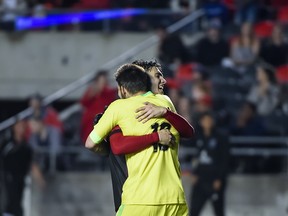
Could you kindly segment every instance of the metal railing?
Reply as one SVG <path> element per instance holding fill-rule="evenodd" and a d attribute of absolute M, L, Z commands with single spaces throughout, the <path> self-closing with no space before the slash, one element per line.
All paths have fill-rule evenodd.
<path fill-rule="evenodd" d="M 236 156 L 243 156 L 241 155 L 250 156 L 288 156 L 288 137 L 284 137 L 256 136 L 230 136 L 229 138 L 229 142 L 232 146 L 230 150 L 230 154 Z M 186 147 L 181 147 L 185 150 L 185 154 L 193 154 L 195 153 L 195 149 L 193 147 L 189 147 L 185 146 Z M 249 147 L 246 145 L 250 145 Z M 278 145 L 280 144 L 281 146 Z"/>
<path fill-rule="evenodd" d="M 155 34 L 140 43 L 134 47 L 125 52 L 119 56 L 103 65 L 101 68 L 111 70 L 116 67 L 138 54 L 149 48 L 158 42 L 158 38 Z M 58 100 L 72 92 L 87 84 L 92 80 L 95 75 L 94 71 L 84 76 L 59 90 L 52 94 L 44 98 L 43 105 L 47 105 L 53 102 Z M 192 13 L 175 23 L 168 27 L 167 30 L 169 33 L 173 33 L 179 30 L 189 24 L 193 23 L 204 15 L 204 10 L 199 10 Z M 28 108 L 23 111 L 12 117 L 0 123 L 0 132 L 8 128 L 14 124 L 17 118 L 19 119 L 23 119 L 29 116 L 32 112 L 31 108 Z"/>
<path fill-rule="evenodd" d="M 230 136 L 229 139 L 229 144 L 231 145 L 230 152 L 230 156 L 246 156 L 250 157 L 259 156 L 267 157 L 271 156 L 288 157 L 288 137 L 250 137 Z M 49 165 L 50 163 L 49 172 L 52 174 L 56 172 L 56 163 L 57 155 L 50 150 L 49 147 L 36 148 L 38 153 L 47 154 L 49 155 Z M 81 144 L 76 146 L 66 146 L 61 149 L 58 154 L 64 153 L 67 154 L 76 154 L 81 152 L 85 148 Z M 180 151 L 182 155 L 195 155 L 196 151 L 195 147 L 192 146 L 194 145 L 191 140 L 191 147 L 185 146 L 180 146 Z M 258 145 L 266 145 L 265 147 L 261 146 L 260 148 Z M 248 143 L 252 146 L 247 147 Z M 279 147 L 275 147 L 276 144 Z M 286 168 L 288 168 L 288 164 Z M 273 143 L 273 145 L 270 144 Z"/>

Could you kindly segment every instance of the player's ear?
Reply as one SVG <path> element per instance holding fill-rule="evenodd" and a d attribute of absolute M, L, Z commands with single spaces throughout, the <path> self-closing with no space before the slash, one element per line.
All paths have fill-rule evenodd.
<path fill-rule="evenodd" d="M 118 96 L 121 98 L 126 98 L 127 92 L 127 90 L 122 86 L 118 86 Z"/>
<path fill-rule="evenodd" d="M 129 94 L 128 93 L 127 89 L 124 87 L 120 87 L 122 88 L 122 92 L 123 98 L 127 98 Z"/>

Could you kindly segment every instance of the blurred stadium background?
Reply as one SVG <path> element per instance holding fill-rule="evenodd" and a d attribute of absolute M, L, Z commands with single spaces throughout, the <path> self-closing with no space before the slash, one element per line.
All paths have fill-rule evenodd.
<path fill-rule="evenodd" d="M 42 106 L 51 108 L 58 119 L 56 125 L 46 123 L 59 130 L 60 141 L 57 152 L 53 151 L 53 144 L 38 146 L 32 145 L 34 154 L 47 159 L 43 162 L 36 159 L 45 180 L 45 185 L 38 184 L 30 174 L 26 179 L 23 203 L 25 216 L 67 215 L 84 216 L 93 215 L 106 216 L 114 214 L 112 191 L 109 169 L 106 159 L 84 149 L 81 138 L 81 120 L 86 107 L 81 102 L 85 90 L 92 85 L 95 75 L 101 70 L 108 71 L 108 81 L 111 88 L 116 86 L 112 76 L 116 68 L 122 64 L 137 59 L 156 59 L 162 64 L 164 76 L 168 79 L 166 93 L 170 96 L 180 114 L 196 127 L 198 114 L 208 110 L 214 113 L 218 129 L 226 133 L 229 138 L 230 153 L 229 174 L 226 195 L 226 215 L 237 216 L 256 216 L 287 215 L 288 207 L 288 45 L 288 3 L 284 0 L 249 0 L 245 1 L 229 0 L 160 0 L 154 1 L 98 0 L 1 0 L 0 5 L 1 22 L 0 27 L 0 92 L 1 200 L 0 213 L 4 211 L 5 195 L 4 173 L 2 161 L 5 156 L 4 148 L 11 138 L 11 128 L 18 118 L 28 120 L 34 112 L 29 100 L 33 94 L 41 99 Z M 272 101 L 261 110 L 261 100 L 253 100 L 251 93 L 253 87 L 260 85 L 261 81 L 258 74 L 259 68 L 272 71 L 276 81 L 272 83 L 276 90 Z M 191 187 L 190 179 L 188 175 L 195 152 L 195 142 L 183 139 L 179 156 L 183 173 L 183 181 L 188 201 Z M 250 116 L 242 110 L 247 101 L 255 108 Z M 210 204 L 207 204 L 201 215 L 213 215 Z M 248 35 L 244 33 L 243 27 L 248 21 L 250 29 Z M 242 55 L 241 47 L 249 52 Z M 27 137 L 34 133 L 27 130 Z"/>

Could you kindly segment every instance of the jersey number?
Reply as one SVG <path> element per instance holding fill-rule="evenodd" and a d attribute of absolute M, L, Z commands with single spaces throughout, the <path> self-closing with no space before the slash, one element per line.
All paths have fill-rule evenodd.
<path fill-rule="evenodd" d="M 171 129 L 171 125 L 169 123 L 165 122 L 161 123 L 160 125 L 157 123 L 156 123 L 152 125 L 151 124 L 151 128 L 153 129 L 153 132 L 156 132 L 163 129 L 167 129 L 169 130 Z M 153 145 L 153 152 L 157 152 L 158 151 L 158 147 L 160 151 L 164 151 L 168 150 L 169 146 L 160 144 L 161 143 L 156 143 L 154 144 Z"/>

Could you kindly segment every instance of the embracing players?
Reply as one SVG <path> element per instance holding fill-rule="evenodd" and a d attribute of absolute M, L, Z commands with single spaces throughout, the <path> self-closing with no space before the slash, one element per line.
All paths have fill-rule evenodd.
<path fill-rule="evenodd" d="M 118 215 L 148 215 L 149 211 L 153 215 L 164 215 L 168 212 L 174 212 L 173 215 L 187 215 L 188 211 L 180 178 L 180 168 L 178 160 L 178 154 L 179 134 L 175 128 L 170 122 L 163 118 L 153 118 L 147 121 L 147 119 L 142 122 L 138 121 L 135 117 L 135 110 L 140 109 L 140 120 L 144 117 L 154 117 L 160 114 L 169 115 L 169 111 L 163 107 L 173 110 L 174 108 L 171 101 L 167 100 L 166 96 L 156 95 L 149 91 L 151 88 L 151 81 L 149 75 L 141 68 L 135 65 L 125 65 L 118 70 L 116 76 L 116 80 L 118 83 L 118 88 L 119 96 L 124 99 L 117 100 L 110 105 L 86 141 L 86 147 L 91 148 L 95 148 L 108 134 L 117 124 L 120 127 L 124 135 L 137 136 L 150 133 L 165 128 L 169 130 L 175 139 L 175 143 L 171 146 L 156 144 L 154 139 L 154 145 L 139 152 L 135 153 L 126 154 L 125 159 L 127 166 L 129 175 L 123 186 L 122 201 L 121 207 L 118 211 Z M 160 107 L 151 109 L 154 105 L 148 103 L 148 112 L 145 108 L 140 108 L 148 101 Z M 190 125 L 189 137 L 193 135 L 193 129 Z M 114 135 L 112 134 L 110 141 Z M 137 146 L 136 142 L 133 146 Z"/>

